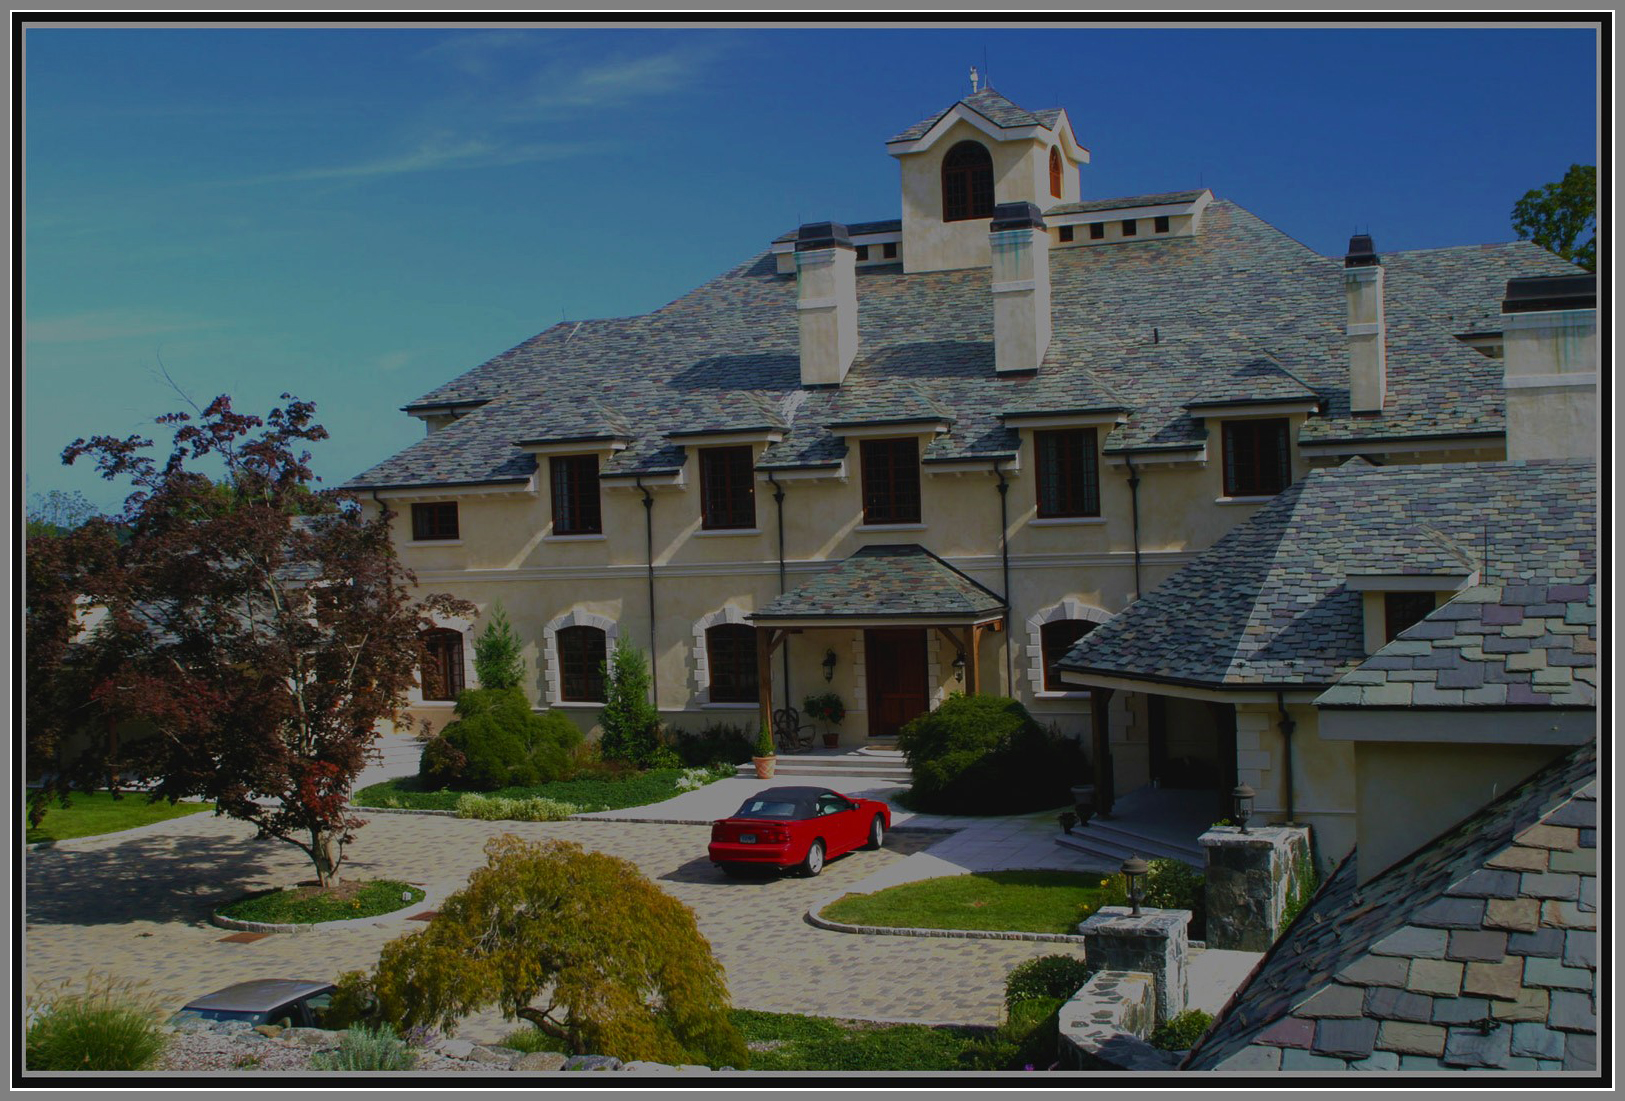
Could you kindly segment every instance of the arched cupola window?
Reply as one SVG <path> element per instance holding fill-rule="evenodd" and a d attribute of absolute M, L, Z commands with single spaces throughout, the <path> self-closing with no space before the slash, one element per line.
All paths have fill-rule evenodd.
<path fill-rule="evenodd" d="M 1059 199 L 1062 195 L 1063 172 L 1062 160 L 1057 146 L 1051 148 L 1049 162 L 1050 190 L 1051 196 Z"/>
<path fill-rule="evenodd" d="M 991 155 L 985 147 L 974 141 L 963 141 L 953 147 L 944 159 L 942 169 L 943 221 L 950 221 L 992 218 L 994 206 L 993 168 Z"/>

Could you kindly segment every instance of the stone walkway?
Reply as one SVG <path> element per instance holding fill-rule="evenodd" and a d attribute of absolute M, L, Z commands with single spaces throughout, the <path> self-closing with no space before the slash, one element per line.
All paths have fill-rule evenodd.
<path fill-rule="evenodd" d="M 809 906 L 843 888 L 852 888 L 943 838 L 940 833 L 894 832 L 881 852 L 862 851 L 834 860 L 817 879 L 729 880 L 706 860 L 707 826 L 606 820 L 553 823 L 490 823 L 450 818 L 380 814 L 359 832 L 342 873 L 349 878 L 400 878 L 426 887 L 432 900 L 458 888 L 483 860 L 482 845 L 498 833 L 569 840 L 631 860 L 662 887 L 695 909 L 701 928 L 724 965 L 737 1007 L 888 1020 L 992 1025 L 1001 1018 L 1003 981 L 1011 968 L 1027 958 L 1072 949 L 1056 944 L 947 938 L 866 937 L 817 929 L 803 920 Z M 82 979 L 92 969 L 143 981 L 166 1006 L 252 976 L 329 978 L 345 970 L 371 968 L 383 943 L 414 927 L 406 914 L 309 933 L 268 935 L 251 943 L 233 943 L 207 920 L 212 909 L 249 890 L 293 884 L 310 875 L 301 853 L 285 844 L 254 839 L 248 826 L 201 814 L 145 828 L 136 836 L 90 839 L 27 852 L 24 963 L 27 986 Z M 474 1040 L 495 1040 L 513 1027 L 489 1015 L 469 1021 L 460 1034 Z"/>

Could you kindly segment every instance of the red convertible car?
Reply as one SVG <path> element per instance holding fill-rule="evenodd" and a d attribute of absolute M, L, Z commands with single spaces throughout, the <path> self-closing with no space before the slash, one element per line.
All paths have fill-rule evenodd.
<path fill-rule="evenodd" d="M 804 875 L 817 876 L 827 860 L 861 847 L 880 849 L 891 820 L 887 804 L 871 799 L 848 797 L 821 787 L 795 787 L 768 788 L 749 798 L 733 816 L 713 823 L 708 857 L 728 875 L 738 875 L 750 869 L 797 867 Z"/>

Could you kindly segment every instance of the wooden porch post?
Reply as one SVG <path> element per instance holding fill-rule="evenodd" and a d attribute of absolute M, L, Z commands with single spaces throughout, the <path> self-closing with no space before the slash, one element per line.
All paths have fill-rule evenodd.
<path fill-rule="evenodd" d="M 971 627 L 970 633 L 971 639 L 967 661 L 967 684 L 968 694 L 974 695 L 980 691 L 980 645 L 985 626 L 981 624 L 976 624 Z"/>
<path fill-rule="evenodd" d="M 772 646 L 772 628 L 764 626 L 757 626 L 757 652 L 760 728 L 772 731 L 772 670 L 771 666 Z"/>
<path fill-rule="evenodd" d="M 1109 816 L 1114 802 L 1113 773 L 1110 755 L 1108 705 L 1113 693 L 1113 689 L 1094 686 L 1091 690 L 1091 707 L 1094 780 L 1097 812 L 1103 817 Z"/>

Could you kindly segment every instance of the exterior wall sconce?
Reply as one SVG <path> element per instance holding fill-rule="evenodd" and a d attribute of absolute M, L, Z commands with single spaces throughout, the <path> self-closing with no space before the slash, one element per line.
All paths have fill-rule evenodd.
<path fill-rule="evenodd" d="M 1127 894 L 1132 907 L 1132 916 L 1140 916 L 1140 903 L 1144 896 L 1143 880 L 1149 870 L 1147 863 L 1136 855 L 1124 861 L 1120 868 L 1127 882 Z"/>
<path fill-rule="evenodd" d="M 966 658 L 964 652 L 960 650 L 951 664 L 956 682 L 963 682 L 966 668 Z"/>
<path fill-rule="evenodd" d="M 1242 834 L 1248 833 L 1247 824 L 1253 812 L 1255 797 L 1256 793 L 1248 784 L 1242 783 L 1235 788 L 1232 793 L 1234 813 Z"/>
<path fill-rule="evenodd" d="M 832 681 L 837 662 L 837 657 L 833 649 L 827 649 L 822 664 L 825 679 L 827 683 Z"/>

